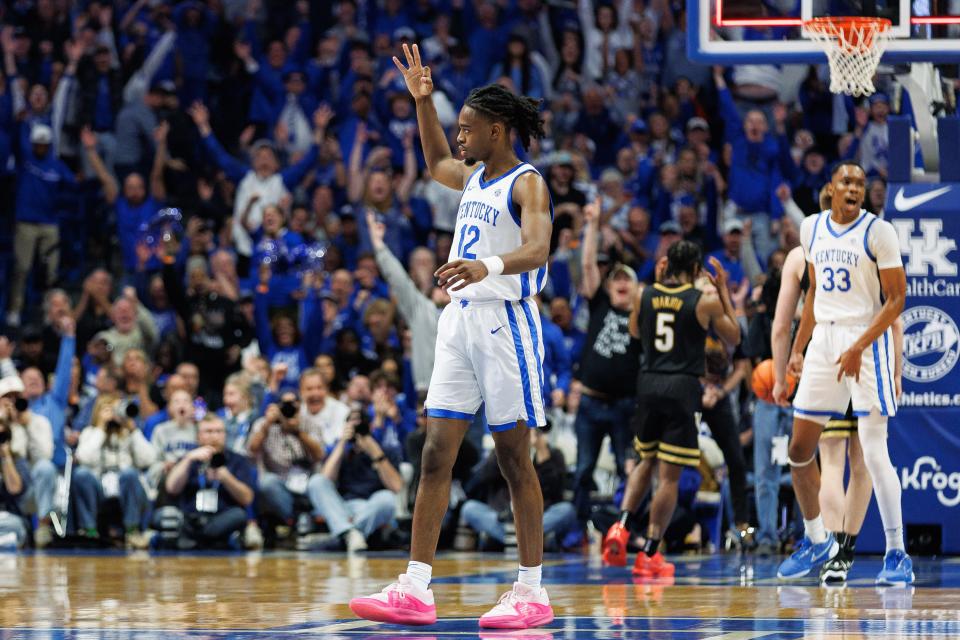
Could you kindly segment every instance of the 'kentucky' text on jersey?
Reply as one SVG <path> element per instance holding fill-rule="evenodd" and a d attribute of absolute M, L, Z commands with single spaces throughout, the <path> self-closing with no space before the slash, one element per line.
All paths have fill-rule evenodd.
<path fill-rule="evenodd" d="M 900 265 L 899 244 L 892 225 L 863 210 L 856 220 L 847 225 L 841 226 L 831 219 L 831 210 L 805 219 L 801 227 L 801 238 L 808 262 L 814 265 L 817 286 L 814 305 L 814 313 L 817 323 L 854 324 L 869 324 L 883 305 L 881 286 L 878 270 Z"/>
<path fill-rule="evenodd" d="M 537 171 L 531 164 L 521 163 L 503 175 L 490 181 L 483 180 L 484 164 L 480 165 L 467 180 L 458 209 L 454 236 L 448 261 L 459 259 L 474 260 L 509 253 L 521 246 L 521 210 L 512 198 L 515 181 L 523 174 Z M 471 284 L 459 291 L 451 291 L 451 298 L 479 301 L 490 300 L 520 300 L 539 293 L 546 282 L 547 266 L 543 265 L 538 270 L 512 275 L 489 276 L 477 283 Z M 553 214 L 551 203 L 551 219 Z"/>

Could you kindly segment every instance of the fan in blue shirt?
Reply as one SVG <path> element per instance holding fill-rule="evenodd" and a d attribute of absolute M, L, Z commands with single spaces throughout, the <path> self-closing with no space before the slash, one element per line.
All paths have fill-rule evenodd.
<path fill-rule="evenodd" d="M 257 339 L 260 350 L 270 363 L 272 369 L 280 367 L 286 372 L 280 384 L 280 391 L 294 390 L 298 389 L 300 373 L 308 367 L 309 363 L 296 322 L 288 315 L 278 314 L 271 321 L 267 299 L 269 288 L 262 283 L 254 297 Z"/>
<path fill-rule="evenodd" d="M 137 246 L 141 241 L 141 226 L 151 220 L 162 207 L 161 201 L 165 196 L 165 190 L 161 172 L 151 177 L 151 196 L 143 176 L 138 173 L 131 173 L 124 178 L 122 193 L 118 188 L 117 181 L 105 166 L 97 152 L 97 135 L 87 127 L 81 133 L 81 140 L 88 159 L 101 184 L 106 202 L 115 207 L 116 212 L 117 230 L 123 261 L 124 272 L 129 275 L 136 273 L 139 265 Z M 158 155 L 162 158 L 165 154 L 168 126 L 165 122 L 158 130 L 156 137 Z M 152 257 L 144 267 L 158 269 L 160 264 L 156 257 Z"/>

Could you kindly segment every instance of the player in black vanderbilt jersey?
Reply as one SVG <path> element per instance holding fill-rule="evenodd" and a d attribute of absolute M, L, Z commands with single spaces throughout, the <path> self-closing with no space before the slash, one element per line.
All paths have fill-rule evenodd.
<path fill-rule="evenodd" d="M 624 496 L 624 514 L 604 540 L 604 557 L 610 557 L 609 546 L 616 545 L 624 549 L 628 535 L 625 530 L 626 514 L 635 509 L 650 483 L 655 468 L 659 468 L 659 485 L 653 496 L 644 548 L 638 556 L 633 572 L 641 576 L 672 575 L 673 565 L 665 561 L 656 549 L 676 507 L 679 480 L 683 466 L 697 467 L 699 463 L 698 422 L 702 391 L 699 378 L 704 374 L 706 334 L 711 327 L 728 345 L 736 345 L 740 339 L 740 331 L 727 286 L 727 275 L 716 259 L 709 260 L 717 276 L 706 275 L 714 285 L 707 292 L 696 288 L 694 284 L 701 272 L 702 255 L 698 245 L 681 240 L 668 249 L 666 268 L 661 281 L 643 290 L 635 305 L 631 326 L 642 343 L 644 360 L 638 382 L 638 402 L 633 424 L 642 461 Z"/>

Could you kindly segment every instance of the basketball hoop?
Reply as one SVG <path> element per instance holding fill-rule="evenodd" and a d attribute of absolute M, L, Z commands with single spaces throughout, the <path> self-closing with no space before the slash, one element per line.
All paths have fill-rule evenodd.
<path fill-rule="evenodd" d="M 822 17 L 803 21 L 804 32 L 823 46 L 828 58 L 831 78 L 830 92 L 860 96 L 871 95 L 875 90 L 872 79 L 888 42 L 891 21 L 883 18 L 863 17 Z"/>

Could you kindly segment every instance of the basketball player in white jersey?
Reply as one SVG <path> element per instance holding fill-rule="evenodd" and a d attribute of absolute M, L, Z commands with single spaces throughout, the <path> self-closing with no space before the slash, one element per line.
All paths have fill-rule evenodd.
<path fill-rule="evenodd" d="M 837 555 L 839 548 L 833 533 L 826 531 L 819 506 L 820 475 L 816 463 L 817 443 L 824 425 L 833 416 L 842 416 L 851 401 L 858 424 L 858 435 L 867 469 L 872 480 L 886 536 L 887 550 L 877 584 L 910 584 L 914 578 L 911 559 L 904 550 L 901 505 L 901 487 L 887 449 L 887 422 L 896 412 L 892 326 L 897 319 L 905 302 L 906 282 L 896 232 L 890 224 L 861 209 L 867 187 L 863 169 L 854 162 L 842 162 L 834 168 L 829 186 L 831 209 L 805 219 L 801 226 L 801 242 L 807 262 L 810 283 L 788 366 L 796 374 L 802 373 L 794 402 L 794 426 L 788 454 L 795 494 L 804 516 L 805 536 L 797 550 L 779 566 L 779 578 L 798 578 Z M 780 404 L 786 403 L 786 387 L 778 370 L 773 399 Z M 805 359 L 802 352 L 810 341 Z"/>
<path fill-rule="evenodd" d="M 833 417 L 826 423 L 819 442 L 821 481 L 819 498 L 825 529 L 835 533 L 839 548 L 838 554 L 822 566 L 819 580 L 824 584 L 839 584 L 844 583 L 853 564 L 856 540 L 862 526 L 872 495 L 872 486 L 858 438 L 858 419 L 852 413 L 852 406 L 848 405 L 847 413 L 842 417 Z M 772 331 L 772 348 L 776 380 L 784 387 L 791 344 L 791 327 L 804 287 L 806 264 L 803 247 L 797 246 L 787 254 L 781 273 L 780 285 Z M 895 359 L 894 372 L 894 386 L 897 399 L 901 390 L 903 322 L 898 318 L 892 327 Z M 822 209 L 831 209 L 831 198 L 829 185 L 821 191 L 820 205 Z M 843 487 L 847 460 L 849 460 L 849 482 Z"/>
<path fill-rule="evenodd" d="M 499 84 L 472 90 L 459 116 L 459 159 L 453 157 L 431 99 L 433 84 L 429 67 L 422 66 L 418 47 L 403 45 L 407 66 L 394 58 L 416 102 L 419 129 L 426 162 L 433 179 L 462 193 L 449 261 L 435 272 L 440 285 L 452 295 L 439 320 L 435 365 L 426 401 L 428 420 L 421 479 L 415 504 L 410 559 L 406 573 L 378 594 L 351 600 L 350 607 L 359 617 L 397 624 L 431 624 L 436 621 L 436 609 L 429 585 L 441 521 L 448 507 L 452 466 L 472 418 L 483 402 L 502 473 L 509 486 L 516 526 L 520 564 L 519 578 L 493 609 L 480 618 L 480 627 L 521 629 L 545 625 L 554 619 L 546 591 L 541 587 L 543 501 L 530 455 L 527 428 L 546 425 L 543 401 L 543 347 L 538 309 L 530 298 L 544 287 L 552 226 L 552 207 L 546 182 L 531 165 L 520 162 L 513 150 L 513 134 L 526 149 L 531 138 L 544 135 L 537 100 L 514 95 Z"/>

